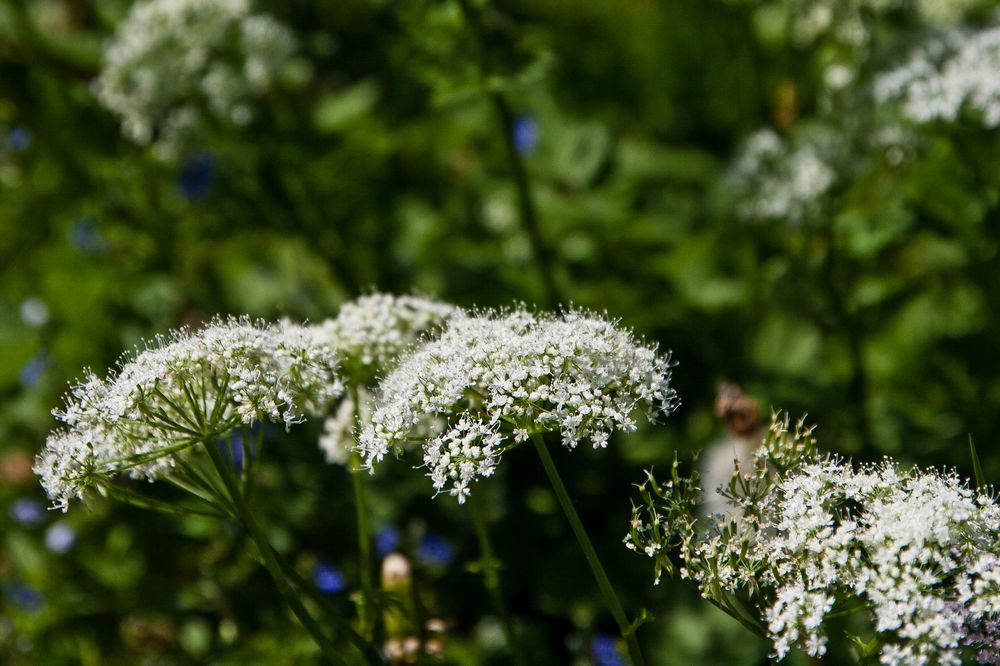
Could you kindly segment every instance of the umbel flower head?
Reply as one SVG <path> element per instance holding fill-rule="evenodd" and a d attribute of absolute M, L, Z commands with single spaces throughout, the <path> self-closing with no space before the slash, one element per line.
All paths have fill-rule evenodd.
<path fill-rule="evenodd" d="M 201 331 L 180 331 L 147 345 L 142 351 L 124 356 L 118 371 L 103 379 L 91 373 L 70 390 L 65 409 L 53 412 L 67 427 L 51 434 L 42 453 L 38 456 L 35 469 L 51 499 L 64 510 L 72 497 L 82 497 L 87 487 L 106 485 L 117 473 L 151 480 L 173 468 L 178 457 L 198 443 L 212 442 L 241 425 L 264 420 L 292 425 L 304 419 L 305 414 L 321 411 L 344 392 L 335 352 L 307 328 L 293 325 L 269 326 L 244 319 L 217 320 Z"/>
<path fill-rule="evenodd" d="M 351 390 L 339 404 L 335 413 L 326 419 L 319 444 L 329 463 L 346 464 L 355 445 L 355 428 L 358 420 L 367 420 L 374 399 L 367 388 L 396 363 L 399 356 L 442 324 L 456 310 L 455 306 L 427 298 L 379 293 L 373 293 L 344 304 L 335 318 L 328 319 L 315 327 L 316 335 L 336 351 L 341 361 L 341 370 Z"/>
<path fill-rule="evenodd" d="M 381 293 L 373 293 L 344 304 L 335 318 L 328 319 L 318 326 L 318 335 L 337 351 L 342 361 L 344 373 L 357 385 L 367 385 L 373 382 L 378 372 L 386 370 L 406 350 L 413 346 L 421 336 L 441 324 L 456 310 L 455 306 L 434 300 L 415 296 L 399 296 Z"/>
<path fill-rule="evenodd" d="M 657 569 L 671 569 L 668 550 L 679 549 L 682 577 L 696 580 L 703 595 L 747 624 L 746 613 L 735 609 L 730 600 L 741 593 L 758 606 L 760 633 L 771 637 L 778 660 L 797 647 L 818 658 L 826 653 L 827 639 L 824 624 L 830 615 L 863 612 L 875 634 L 880 663 L 895 666 L 918 664 L 962 664 L 963 652 L 971 649 L 982 663 L 1000 663 L 1000 646 L 991 632 L 1000 617 L 1000 507 L 986 490 L 975 491 L 953 473 L 903 468 L 892 461 L 857 466 L 839 458 L 815 454 L 811 430 L 799 424 L 792 432 L 786 420 L 775 419 L 750 474 L 736 472 L 725 493 L 736 508 L 736 515 L 697 519 L 691 513 L 697 502 L 697 477 L 659 485 L 650 477 L 641 487 L 644 502 L 635 509 L 626 545 L 657 559 Z"/>
<path fill-rule="evenodd" d="M 135 4 L 104 51 L 102 70 L 93 87 L 100 103 L 121 118 L 123 135 L 140 145 L 154 144 L 159 155 L 173 159 L 207 119 L 226 124 L 245 125 L 253 118 L 252 102 L 272 88 L 296 50 L 293 33 L 269 16 L 251 13 L 249 0 L 149 0 Z"/>
<path fill-rule="evenodd" d="M 409 355 L 381 382 L 376 407 L 359 440 L 359 450 L 370 467 L 414 437 L 423 439 L 424 462 L 436 490 L 441 491 L 450 483 L 449 492 L 463 502 L 474 479 L 492 475 L 503 452 L 539 433 L 559 431 L 566 446 L 573 448 L 586 439 L 596 447 L 604 447 L 612 430 L 635 430 L 634 414 L 641 405 L 651 419 L 674 410 L 678 401 L 671 384 L 670 355 L 659 355 L 655 347 L 642 344 L 630 332 L 599 316 L 573 310 L 554 316 L 519 310 L 511 311 L 454 314 L 440 336 Z"/>
<path fill-rule="evenodd" d="M 951 122 L 968 119 L 990 129 L 1000 126 L 1000 26 L 993 25 L 975 33 L 963 28 L 956 29 L 944 37 L 929 43 L 914 53 L 904 65 L 883 74 L 876 80 L 874 91 L 876 99 L 882 102 L 899 100 L 903 116 L 916 123 L 938 121 Z"/>

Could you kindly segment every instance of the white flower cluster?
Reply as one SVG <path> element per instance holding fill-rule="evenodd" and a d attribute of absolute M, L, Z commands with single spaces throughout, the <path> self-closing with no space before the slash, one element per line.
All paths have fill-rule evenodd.
<path fill-rule="evenodd" d="M 902 469 L 892 461 L 858 467 L 837 458 L 816 456 L 809 431 L 801 427 L 789 435 L 787 421 L 775 421 L 750 475 L 737 473 L 726 493 L 738 511 L 737 516 L 696 519 L 690 516 L 691 496 L 678 497 L 656 486 L 652 496 L 643 483 L 646 507 L 636 511 L 626 544 L 657 559 L 665 558 L 667 548 L 679 547 L 682 577 L 696 580 L 704 596 L 735 614 L 745 612 L 726 605 L 741 592 L 758 601 L 762 631 L 774 641 L 775 656 L 780 660 L 796 647 L 815 657 L 826 654 L 825 622 L 832 613 L 865 611 L 876 635 L 880 663 L 895 666 L 922 664 L 961 665 L 964 648 L 974 648 L 982 664 L 1000 661 L 1000 646 L 992 631 L 1000 622 L 1000 507 L 990 496 L 973 490 L 954 474 Z"/>
<path fill-rule="evenodd" d="M 838 459 L 825 459 L 806 464 L 782 481 L 765 504 L 765 520 L 757 527 L 757 555 L 769 558 L 763 582 L 775 588 L 776 601 L 764 612 L 779 659 L 800 641 L 814 657 L 824 654 L 826 638 L 822 630 L 823 618 L 832 610 L 839 589 L 866 599 L 876 631 L 885 635 L 880 656 L 883 664 L 961 664 L 962 628 L 1000 613 L 1000 588 L 994 575 L 990 580 L 978 573 L 985 561 L 997 561 L 1000 508 L 989 497 L 978 495 L 954 475 L 900 470 L 893 462 L 856 468 Z"/>
<path fill-rule="evenodd" d="M 197 332 L 180 331 L 167 338 L 160 338 L 139 353 L 124 357 L 118 372 L 104 379 L 92 374 L 71 389 L 65 409 L 54 413 L 67 427 L 51 434 L 34 468 L 50 497 L 64 510 L 72 496 L 81 497 L 88 486 L 101 484 L 117 473 L 151 480 L 175 466 L 174 456 L 200 442 L 213 441 L 240 425 L 264 420 L 292 424 L 301 421 L 306 414 L 323 410 L 344 391 L 335 352 L 309 329 L 294 325 L 267 326 L 244 319 L 217 321 Z"/>
<path fill-rule="evenodd" d="M 949 27 L 955 25 L 968 13 L 984 5 L 983 0 L 786 0 L 782 3 L 787 11 L 789 32 L 793 41 L 800 45 L 808 45 L 824 37 L 828 37 L 845 46 L 864 47 L 871 41 L 873 32 L 872 19 L 891 13 L 905 12 L 912 17 L 911 21 L 933 27 Z"/>
<path fill-rule="evenodd" d="M 771 129 L 763 129 L 751 135 L 745 142 L 728 173 L 727 182 L 736 200 L 736 214 L 746 220 L 786 220 L 792 223 L 798 223 L 822 210 L 823 200 L 838 180 L 838 172 L 831 162 L 834 143 L 829 133 L 822 132 L 807 136 L 796 145 L 784 139 Z"/>
<path fill-rule="evenodd" d="M 995 26 L 971 33 L 966 30 L 956 30 L 944 38 L 934 41 L 912 55 L 906 64 L 881 75 L 875 82 L 874 93 L 878 101 L 900 100 L 903 115 L 913 122 L 924 123 L 938 120 L 950 122 L 965 117 L 973 119 L 990 129 L 1000 126 L 1000 27 Z"/>
<path fill-rule="evenodd" d="M 105 49 L 102 71 L 93 85 L 99 102 L 120 117 L 123 133 L 137 144 L 152 144 L 161 156 L 173 159 L 206 119 L 245 126 L 253 118 L 252 101 L 267 92 L 290 60 L 296 46 L 294 37 L 288 29 L 269 16 L 251 13 L 249 0 L 150 0 L 135 4 Z"/>
<path fill-rule="evenodd" d="M 422 335 L 441 325 L 457 309 L 453 306 L 439 301 L 413 296 L 399 296 L 381 293 L 376 293 L 361 297 L 342 306 L 337 316 L 318 325 L 319 335 L 340 354 L 345 372 L 359 385 L 370 384 L 377 372 L 387 369 L 406 350 L 414 345 Z"/>
<path fill-rule="evenodd" d="M 328 463 L 346 464 L 355 445 L 356 421 L 364 422 L 369 418 L 374 398 L 366 388 L 374 383 L 378 375 L 390 369 L 400 355 L 415 345 L 421 337 L 431 334 L 435 328 L 441 326 L 457 308 L 449 304 L 420 297 L 376 293 L 363 296 L 342 306 L 337 316 L 314 327 L 319 338 L 336 350 L 341 360 L 341 369 L 347 381 L 357 392 L 357 396 L 348 394 L 338 406 L 336 413 L 327 418 L 319 443 Z"/>
<path fill-rule="evenodd" d="M 435 489 L 441 491 L 450 483 L 449 492 L 463 502 L 474 479 L 492 475 L 503 451 L 540 432 L 560 431 L 565 445 L 573 449 L 580 440 L 590 440 L 595 447 L 604 447 L 613 430 L 631 431 L 635 428 L 634 411 L 644 404 L 650 418 L 670 412 L 678 402 L 671 384 L 670 358 L 637 341 L 631 333 L 602 318 L 573 310 L 557 316 L 518 311 L 454 314 L 440 337 L 410 354 L 381 382 L 376 407 L 360 438 L 359 448 L 369 468 L 420 430 L 431 434 L 422 438 L 424 460 Z"/>
<path fill-rule="evenodd" d="M 356 447 L 355 434 L 358 423 L 363 423 L 370 419 L 374 398 L 368 390 L 362 386 L 356 388 L 358 398 L 348 393 L 340 402 L 335 413 L 327 418 L 324 423 L 324 430 L 319 440 L 319 447 L 323 451 L 327 462 L 333 464 L 346 465 L 350 461 L 351 451 Z"/>

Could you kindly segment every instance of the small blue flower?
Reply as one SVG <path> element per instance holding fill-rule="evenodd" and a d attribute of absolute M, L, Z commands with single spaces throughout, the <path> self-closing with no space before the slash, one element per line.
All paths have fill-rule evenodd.
<path fill-rule="evenodd" d="M 244 459 L 244 442 L 241 430 L 235 430 L 226 438 L 220 438 L 217 442 L 217 446 L 220 452 L 223 456 L 232 460 L 237 471 L 242 470 Z"/>
<path fill-rule="evenodd" d="M 345 590 L 345 580 L 341 571 L 333 566 L 321 561 L 316 563 L 313 569 L 313 579 L 316 586 L 319 591 L 325 594 L 333 594 Z"/>
<path fill-rule="evenodd" d="M 45 518 L 46 512 L 43 506 L 37 501 L 26 498 L 19 498 L 13 502 L 10 506 L 9 512 L 12 519 L 23 525 L 37 525 L 43 522 Z"/>
<path fill-rule="evenodd" d="M 12 129 L 9 133 L 7 139 L 8 146 L 13 150 L 17 152 L 21 152 L 27 149 L 31 143 L 32 135 L 29 129 L 19 126 Z"/>
<path fill-rule="evenodd" d="M 104 249 L 105 245 L 104 239 L 100 233 L 96 228 L 93 220 L 88 217 L 81 217 L 74 222 L 67 231 L 67 236 L 69 241 L 78 251 L 88 253 L 98 252 Z"/>
<path fill-rule="evenodd" d="M 514 144 L 517 151 L 520 155 L 525 156 L 531 155 L 535 150 L 537 146 L 539 135 L 539 128 L 537 120 L 532 114 L 523 114 L 516 117 L 512 130 Z"/>
<path fill-rule="evenodd" d="M 29 388 L 35 385 L 48 367 L 50 363 L 48 356 L 43 353 L 39 353 L 21 368 L 19 375 L 19 380 L 23 388 Z"/>
<path fill-rule="evenodd" d="M 613 636 L 606 634 L 596 634 L 591 645 L 591 653 L 595 666 L 627 666 L 624 656 L 620 650 L 617 641 Z"/>
<path fill-rule="evenodd" d="M 52 553 L 60 555 L 66 553 L 72 548 L 76 540 L 76 532 L 70 525 L 64 522 L 57 522 L 49 527 L 45 535 L 45 541 L 47 549 Z"/>
<path fill-rule="evenodd" d="M 455 550 L 451 543 L 442 537 L 432 533 L 428 533 L 423 537 L 418 545 L 416 554 L 418 559 L 425 565 L 439 567 L 447 567 L 453 560 L 455 556 Z"/>
<path fill-rule="evenodd" d="M 43 601 L 41 594 L 37 591 L 25 585 L 19 583 L 15 583 L 6 587 L 4 591 L 4 596 L 10 604 L 30 612 L 36 611 L 41 608 Z"/>
<path fill-rule="evenodd" d="M 185 161 L 181 167 L 177 181 L 177 186 L 183 196 L 191 201 L 198 201 L 204 199 L 211 191 L 215 181 L 217 166 L 217 160 L 212 154 L 205 152 L 196 154 Z"/>
<path fill-rule="evenodd" d="M 390 525 L 382 528 L 376 535 L 375 540 L 375 545 L 376 551 L 380 557 L 385 557 L 390 553 L 398 550 L 401 538 L 400 531 L 394 526 Z"/>

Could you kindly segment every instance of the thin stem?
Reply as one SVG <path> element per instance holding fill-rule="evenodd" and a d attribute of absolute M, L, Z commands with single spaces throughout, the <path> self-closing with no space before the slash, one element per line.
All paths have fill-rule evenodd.
<path fill-rule="evenodd" d="M 360 560 L 361 580 L 363 598 L 359 614 L 361 633 L 368 640 L 372 639 L 376 614 L 373 604 L 374 594 L 370 530 L 367 510 L 361 456 L 355 451 L 351 451 L 349 473 L 352 479 Z M 352 396 L 354 403 L 354 422 L 360 425 L 360 405 L 357 387 L 352 387 Z"/>
<path fill-rule="evenodd" d="M 728 604 L 724 604 L 711 597 L 705 597 L 709 602 L 731 617 L 736 620 L 748 630 L 754 634 L 765 639 L 769 639 L 769 636 L 764 632 L 754 623 L 744 617 L 734 609 L 731 608 Z"/>
<path fill-rule="evenodd" d="M 471 493 L 468 499 L 475 529 L 481 552 L 481 566 L 484 578 L 484 582 L 496 611 L 501 619 L 514 663 L 520 666 L 527 663 L 524 659 L 519 641 L 515 631 L 513 621 L 503 598 L 500 576 L 500 562 L 495 556 L 490 537 L 485 513 L 478 493 Z"/>
<path fill-rule="evenodd" d="M 544 288 L 547 304 L 552 307 L 560 303 L 559 291 L 555 281 L 553 266 L 553 254 L 542 235 L 533 196 L 524 162 L 517 148 L 514 137 L 515 129 L 514 117 L 506 98 L 502 93 L 495 91 L 490 93 L 491 102 L 504 134 L 507 157 L 517 189 L 519 210 L 521 221 L 532 245 L 537 265 Z"/>
<path fill-rule="evenodd" d="M 277 555 L 271 546 L 262 529 L 247 506 L 232 471 L 212 441 L 203 441 L 204 446 L 229 493 L 238 518 L 245 528 L 261 554 L 262 562 L 291 609 L 319 646 L 326 660 L 334 664 L 344 664 L 348 663 L 338 654 L 337 649 L 323 632 L 320 626 L 303 605 L 301 600 L 289 584 Z"/>
<path fill-rule="evenodd" d="M 488 95 L 504 139 L 508 162 L 517 188 L 519 214 L 522 224 L 532 246 L 533 252 L 544 289 L 544 294 L 547 306 L 556 306 L 560 301 L 559 292 L 554 275 L 554 259 L 552 251 L 542 235 L 536 208 L 524 162 L 517 148 L 514 137 L 515 129 L 514 115 L 504 94 L 497 90 L 489 90 Z M 484 80 L 488 76 L 489 66 L 486 39 L 482 26 L 467 0 L 460 0 L 460 5 L 470 31 L 474 36 L 480 68 L 480 78 Z"/>
<path fill-rule="evenodd" d="M 354 506 L 358 527 L 358 549 L 361 560 L 361 591 L 364 596 L 358 614 L 361 625 L 361 635 L 370 640 L 375 629 L 374 615 L 372 601 L 374 597 L 372 573 L 372 553 L 370 531 L 368 524 L 368 510 L 365 504 L 365 484 L 361 470 L 361 457 L 356 453 L 351 451 L 351 483 L 354 487 Z"/>
<path fill-rule="evenodd" d="M 532 435 L 532 439 L 547 475 L 559 502 L 589 565 L 607 605 L 613 616 L 628 647 L 629 654 L 634 666 L 643 666 L 644 662 L 637 639 L 620 602 L 567 492 L 552 458 L 541 435 L 537 433 Z"/>
<path fill-rule="evenodd" d="M 369 663 L 374 664 L 384 663 L 376 652 L 370 639 L 365 639 L 348 625 L 341 612 L 325 597 L 317 590 L 315 586 L 305 579 L 287 562 L 281 561 L 286 574 L 301 591 L 314 601 L 326 615 L 336 618 L 341 625 L 334 629 L 343 631 L 350 642 L 354 644 L 365 656 Z"/>

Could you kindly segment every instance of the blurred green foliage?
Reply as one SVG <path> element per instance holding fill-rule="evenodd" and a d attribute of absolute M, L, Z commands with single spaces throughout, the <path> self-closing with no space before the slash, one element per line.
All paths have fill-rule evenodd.
<path fill-rule="evenodd" d="M 723 432 L 710 411 L 717 382 L 732 379 L 767 406 L 811 414 L 827 445 L 861 460 L 890 454 L 906 461 L 971 469 L 967 440 L 975 439 L 987 479 L 1000 477 L 1000 260 L 1000 135 L 969 125 L 920 127 L 909 158 L 896 165 L 844 145 L 848 169 L 819 216 L 801 223 L 741 221 L 734 213 L 725 169 L 744 136 L 766 124 L 791 137 L 810 121 L 847 125 L 852 136 L 865 132 L 871 101 L 858 92 L 824 110 L 822 76 L 831 58 L 855 57 L 830 35 L 802 44 L 787 28 L 787 3 L 678 0 L 671 2 L 526 0 L 321 0 L 254 3 L 292 28 L 300 42 L 300 76 L 266 96 L 249 128 L 212 128 L 197 151 L 172 164 L 123 139 L 115 118 L 96 103 L 90 84 L 101 66 L 101 48 L 129 7 L 127 0 L 0 0 L 0 656 L 10 664 L 314 663 L 316 649 L 290 617 L 237 529 L 195 518 L 174 519 L 102 501 L 63 515 L 39 511 L 46 501 L 29 469 L 67 384 L 87 366 L 102 370 L 140 339 L 220 313 L 319 320 L 364 290 L 422 291 L 465 306 L 562 302 L 605 311 L 674 352 L 683 407 L 663 425 L 620 438 L 604 451 L 556 454 L 583 517 L 629 609 L 649 608 L 656 619 L 638 632 L 652 663 L 759 663 L 769 652 L 678 580 L 652 588 L 649 563 L 623 548 L 631 487 L 642 471 L 704 447 Z M 592 639 L 613 629 L 534 457 L 519 451 L 478 491 L 487 496 L 508 600 L 535 663 L 590 663 Z M 482 580 L 466 566 L 479 556 L 470 519 L 450 498 L 432 499 L 423 473 L 391 464 L 373 483 L 373 525 L 399 530 L 399 547 L 415 560 L 418 593 L 427 613 L 447 621 L 447 663 L 505 663 Z M 275 542 L 307 576 L 322 562 L 342 570 L 351 590 L 358 579 L 349 479 L 343 469 L 322 464 L 315 423 L 291 433 L 268 433 L 277 443 L 256 505 Z M 904 54 L 913 37 L 904 11 L 879 18 L 877 42 L 857 71 Z M 427 534 L 447 545 L 446 558 L 420 558 Z M 523 183 L 530 189 L 535 227 L 525 221 Z M 333 603 L 350 607 L 346 591 L 331 593 Z"/>

